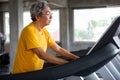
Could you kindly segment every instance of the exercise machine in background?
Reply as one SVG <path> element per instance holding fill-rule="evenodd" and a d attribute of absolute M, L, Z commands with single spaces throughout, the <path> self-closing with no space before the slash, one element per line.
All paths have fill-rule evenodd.
<path fill-rule="evenodd" d="M 6 65 L 10 64 L 9 63 L 9 52 L 8 54 L 5 50 L 5 44 L 6 36 L 4 35 L 0 32 L 0 66 L 3 65 L 1 66 Z"/>

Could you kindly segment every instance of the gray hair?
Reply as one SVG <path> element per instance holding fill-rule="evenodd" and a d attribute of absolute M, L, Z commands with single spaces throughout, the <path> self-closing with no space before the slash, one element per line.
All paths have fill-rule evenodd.
<path fill-rule="evenodd" d="M 31 18 L 33 21 L 36 21 L 35 16 L 38 15 L 42 14 L 42 10 L 46 7 L 49 6 L 47 2 L 48 1 L 39 1 L 37 2 L 36 2 L 32 5 L 30 10 Z"/>

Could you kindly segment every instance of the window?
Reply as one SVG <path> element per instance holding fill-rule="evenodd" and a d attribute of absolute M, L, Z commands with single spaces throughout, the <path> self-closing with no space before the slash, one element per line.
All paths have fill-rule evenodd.
<path fill-rule="evenodd" d="M 27 26 L 30 22 L 32 22 L 30 15 L 30 12 L 29 11 L 25 11 L 23 14 L 23 27 Z"/>
<path fill-rule="evenodd" d="M 5 12 L 4 17 L 4 21 L 5 19 L 4 23 L 4 27 L 6 39 L 7 44 L 10 40 L 10 36 L 9 38 L 10 34 L 10 30 L 9 21 L 9 13 L 7 12 Z"/>
<path fill-rule="evenodd" d="M 109 26 L 111 23 L 115 18 L 116 17 L 120 15 L 120 7 L 115 7 L 113 8 L 101 8 L 85 9 L 75 9 L 74 12 L 74 41 L 97 41 L 99 38 L 105 31 Z"/>

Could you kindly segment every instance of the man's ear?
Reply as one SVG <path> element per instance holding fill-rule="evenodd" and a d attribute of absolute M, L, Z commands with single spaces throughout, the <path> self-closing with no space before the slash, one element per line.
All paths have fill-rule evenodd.
<path fill-rule="evenodd" d="M 35 15 L 37 16 L 35 16 L 36 20 L 39 20 L 39 16 Z"/>

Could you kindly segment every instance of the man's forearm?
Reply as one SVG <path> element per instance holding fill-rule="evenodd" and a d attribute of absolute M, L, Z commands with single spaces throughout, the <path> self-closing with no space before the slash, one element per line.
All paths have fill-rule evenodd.
<path fill-rule="evenodd" d="M 79 58 L 79 56 L 77 56 L 71 53 L 63 48 L 61 48 L 58 53 L 61 54 L 61 55 L 69 58 L 75 60 Z"/>

